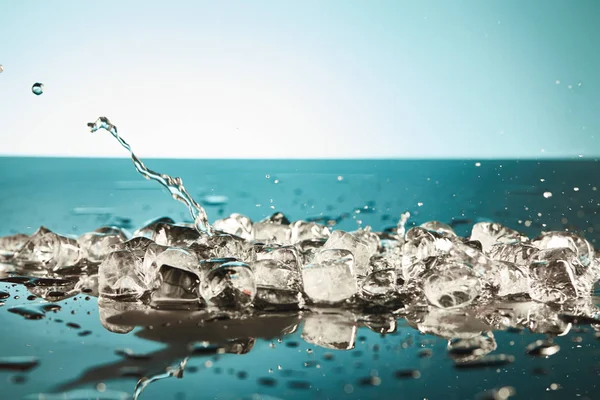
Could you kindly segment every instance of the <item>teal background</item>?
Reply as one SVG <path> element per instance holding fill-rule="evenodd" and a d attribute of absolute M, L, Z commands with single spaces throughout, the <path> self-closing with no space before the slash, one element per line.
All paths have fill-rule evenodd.
<path fill-rule="evenodd" d="M 86 133 L 86 123 L 101 115 L 109 116 L 142 157 L 237 158 L 539 158 L 597 157 L 600 153 L 598 134 L 600 127 L 600 45 L 600 2 L 594 0 L 470 1 L 218 1 L 105 1 L 101 2 L 0 0 L 0 63 L 5 67 L 0 76 L 0 155 L 125 156 L 107 135 L 93 142 Z M 36 97 L 30 90 L 34 82 L 44 82 L 45 94 Z"/>

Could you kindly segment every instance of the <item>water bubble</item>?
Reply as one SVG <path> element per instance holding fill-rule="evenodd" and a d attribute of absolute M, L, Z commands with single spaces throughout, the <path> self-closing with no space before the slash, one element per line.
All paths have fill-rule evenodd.
<path fill-rule="evenodd" d="M 546 191 L 548 192 L 544 192 L 543 195 L 544 198 L 551 198 L 553 196 L 552 192 Z"/>
<path fill-rule="evenodd" d="M 38 96 L 42 94 L 44 89 L 44 85 L 42 83 L 36 82 L 38 83 L 33 84 L 32 89 L 32 91 L 35 95 L 39 95 Z"/>

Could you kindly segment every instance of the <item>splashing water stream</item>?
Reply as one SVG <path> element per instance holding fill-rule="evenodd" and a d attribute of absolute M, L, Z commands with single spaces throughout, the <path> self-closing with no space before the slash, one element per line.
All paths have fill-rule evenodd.
<path fill-rule="evenodd" d="M 158 182 L 169 190 L 173 198 L 183 203 L 187 206 L 194 221 L 195 228 L 200 232 L 210 235 L 212 234 L 212 229 L 208 221 L 207 215 L 203 207 L 193 199 L 184 186 L 181 178 L 177 177 L 173 177 L 150 170 L 144 164 L 135 154 L 128 143 L 118 134 L 117 127 L 110 122 L 108 118 L 104 117 L 100 117 L 94 122 L 87 123 L 92 133 L 100 129 L 108 131 L 112 136 L 116 138 L 123 147 L 130 152 L 131 158 L 137 171 L 148 180 L 153 180 Z"/>

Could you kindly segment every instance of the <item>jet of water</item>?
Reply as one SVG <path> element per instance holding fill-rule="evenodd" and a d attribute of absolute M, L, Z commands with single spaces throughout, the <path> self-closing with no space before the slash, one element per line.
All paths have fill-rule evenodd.
<path fill-rule="evenodd" d="M 195 227 L 199 232 L 212 235 L 212 228 L 208 221 L 206 212 L 201 205 L 194 200 L 184 187 L 182 180 L 178 177 L 172 177 L 166 174 L 162 174 L 148 169 L 138 157 L 133 152 L 130 145 L 118 134 L 117 127 L 110 122 L 108 118 L 104 117 L 99 117 L 95 122 L 91 122 L 87 124 L 92 133 L 100 129 L 108 131 L 112 136 L 116 138 L 123 147 L 130 152 L 131 158 L 136 169 L 139 173 L 147 179 L 156 181 L 168 189 L 173 198 L 183 203 L 187 206 L 194 221 Z"/>

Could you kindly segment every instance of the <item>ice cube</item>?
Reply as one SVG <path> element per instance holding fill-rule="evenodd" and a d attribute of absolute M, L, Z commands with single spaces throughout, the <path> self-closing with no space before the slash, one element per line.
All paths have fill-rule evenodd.
<path fill-rule="evenodd" d="M 487 273 L 483 276 L 483 280 L 489 284 L 492 288 L 494 296 L 503 297 L 511 295 L 524 294 L 528 293 L 529 289 L 527 271 L 512 263 L 501 261 L 495 261 L 492 270 Z"/>
<path fill-rule="evenodd" d="M 133 237 L 145 237 L 149 239 L 153 238 L 156 232 L 158 226 L 162 224 L 175 224 L 174 220 L 168 217 L 160 217 L 147 221 L 144 226 L 134 232 Z"/>
<path fill-rule="evenodd" d="M 359 293 L 361 298 L 368 302 L 382 305 L 390 302 L 396 299 L 398 293 L 397 290 L 397 277 L 395 269 L 383 269 L 372 273 L 362 282 Z"/>
<path fill-rule="evenodd" d="M 125 242 L 116 244 L 117 245 L 112 246 L 112 251 L 122 250 L 139 251 L 145 252 L 149 245 L 156 243 L 152 240 L 141 236 L 139 237 L 135 237 Z"/>
<path fill-rule="evenodd" d="M 569 232 L 552 231 L 550 232 L 545 232 L 536 238 L 532 239 L 531 244 L 537 248 L 543 250 L 558 248 L 568 248 L 576 253 L 582 265 L 586 267 L 594 260 L 594 247 L 585 239 Z"/>
<path fill-rule="evenodd" d="M 258 222 L 254 224 L 254 240 L 257 241 L 269 244 L 275 243 L 284 245 L 291 244 L 291 229 L 289 225 L 285 225 L 268 222 Z"/>
<path fill-rule="evenodd" d="M 240 214 L 234 213 L 229 216 L 229 217 L 215 221 L 212 227 L 216 230 L 219 231 L 240 237 L 245 240 L 250 241 L 253 239 L 253 224 L 250 218 Z"/>
<path fill-rule="evenodd" d="M 451 238 L 457 236 L 453 229 L 448 225 L 444 223 L 437 221 L 429 221 L 420 225 L 421 228 L 437 233 L 443 236 Z"/>
<path fill-rule="evenodd" d="M 286 246 L 282 247 L 266 247 L 260 252 L 256 253 L 257 260 L 273 260 L 281 264 L 285 265 L 292 270 L 299 271 L 301 263 L 299 254 L 296 248 L 292 246 Z"/>
<path fill-rule="evenodd" d="M 318 224 L 314 222 L 309 222 L 300 220 L 294 222 L 290 225 L 291 231 L 291 243 L 296 243 L 307 240 L 322 239 L 328 238 L 332 234 L 329 228 L 323 225 Z"/>
<path fill-rule="evenodd" d="M 122 228 L 114 226 L 102 226 L 102 227 L 95 229 L 94 232 L 107 235 L 115 235 L 120 237 L 122 242 L 124 242 L 128 240 L 131 236 L 129 232 Z"/>
<path fill-rule="evenodd" d="M 502 243 L 491 246 L 488 252 L 489 257 L 495 260 L 509 262 L 521 267 L 528 267 L 531 261 L 533 255 L 537 250 L 536 248 L 530 245 L 519 242 L 515 243 L 509 244 L 502 244 Z"/>
<path fill-rule="evenodd" d="M 342 312 L 334 314 L 321 314 L 313 313 L 307 314 L 304 318 L 304 323 L 302 333 L 302 339 L 307 342 L 325 348 L 339 350 L 350 350 L 354 348 L 356 335 L 357 325 L 356 318 L 352 313 L 346 312 Z"/>
<path fill-rule="evenodd" d="M 155 287 L 156 279 L 156 274 L 150 274 L 142 268 L 143 261 L 141 252 L 134 252 L 126 250 L 121 250 L 110 253 L 100 265 L 98 282 L 100 297 L 123 301 L 138 301 L 151 290 Z"/>
<path fill-rule="evenodd" d="M 187 270 L 172 267 L 164 263 L 160 268 L 159 272 L 160 280 L 160 286 L 152 293 L 150 305 L 154 308 L 161 309 L 180 309 L 191 310 L 200 308 L 201 305 L 198 293 L 199 280 L 197 275 Z M 161 256 L 169 251 L 161 252 Z"/>
<path fill-rule="evenodd" d="M 322 251 L 317 254 L 313 263 L 303 266 L 302 271 L 302 276 L 306 295 L 315 303 L 337 303 L 346 300 L 356 294 L 357 290 L 357 282 L 353 272 L 354 256 L 347 250 L 332 249 Z"/>
<path fill-rule="evenodd" d="M 472 240 L 477 240 L 481 242 L 483 251 L 487 253 L 494 244 L 501 243 L 508 244 L 518 242 L 523 242 L 529 240 L 526 236 L 514 230 L 497 223 L 487 222 L 479 222 L 473 226 L 470 238 Z"/>
<path fill-rule="evenodd" d="M 566 248 L 558 248 L 554 249 L 542 250 L 534 254 L 534 259 L 529 268 L 529 295 L 535 300 L 546 303 L 557 303 L 562 304 L 583 295 L 589 295 L 582 286 L 578 279 L 583 273 L 583 267 L 579 262 L 577 255 L 573 250 Z M 587 288 L 591 291 L 591 285 Z"/>
<path fill-rule="evenodd" d="M 453 248 L 454 244 L 450 239 L 443 237 L 439 234 L 420 227 L 414 227 L 408 230 L 402 250 L 402 275 L 406 281 L 414 279 L 421 275 L 425 269 L 424 261 L 431 257 L 435 257 L 446 254 Z"/>
<path fill-rule="evenodd" d="M 322 248 L 324 250 L 340 249 L 349 251 L 353 256 L 354 261 L 353 266 L 353 273 L 357 276 L 364 276 L 368 273 L 369 261 L 371 254 L 368 246 L 351 234 L 339 230 L 333 232 L 330 237 Z"/>
<path fill-rule="evenodd" d="M 357 240 L 366 245 L 368 249 L 368 253 L 369 257 L 376 255 L 381 245 L 380 239 L 375 233 L 371 232 L 371 228 L 372 227 L 368 226 L 364 229 L 360 229 L 351 233 Z"/>
<path fill-rule="evenodd" d="M 322 239 L 317 239 L 315 240 L 306 240 L 299 242 L 294 245 L 301 255 L 300 264 L 303 265 L 309 264 L 313 260 L 316 253 L 322 248 L 326 241 Z"/>
<path fill-rule="evenodd" d="M 452 261 L 431 272 L 424 280 L 423 289 L 425 295 L 430 303 L 435 306 L 441 308 L 454 308 L 463 307 L 471 303 L 480 294 L 480 282 L 479 278 L 473 269 L 463 264 Z"/>
<path fill-rule="evenodd" d="M 254 272 L 257 291 L 256 301 L 261 301 L 267 304 L 274 305 L 280 305 L 297 304 L 301 302 L 302 298 L 302 288 L 301 277 L 297 265 L 292 265 L 280 262 L 273 259 L 265 259 L 254 262 L 251 266 Z"/>
<path fill-rule="evenodd" d="M 117 234 L 107 234 L 96 232 L 89 232 L 80 236 L 77 240 L 77 242 L 84 253 L 84 257 L 89 261 L 94 262 L 100 262 L 113 250 L 113 246 L 118 245 L 124 242 L 123 237 Z"/>
<path fill-rule="evenodd" d="M 151 239 L 155 241 L 158 244 L 173 247 L 188 247 L 193 243 L 197 242 L 201 237 L 200 233 L 195 229 L 181 224 L 177 225 L 165 223 L 160 223 L 156 225 L 156 229 Z"/>
<path fill-rule="evenodd" d="M 200 274 L 200 266 L 199 261 L 195 254 L 182 248 L 170 247 L 164 247 L 156 244 L 148 247 L 144 257 L 144 267 L 147 273 L 154 274 L 163 266 L 167 266 L 177 268 L 198 275 Z"/>
<path fill-rule="evenodd" d="M 216 234 L 214 235 L 200 238 L 197 242 L 191 245 L 190 249 L 195 252 L 199 259 L 222 258 L 233 258 L 245 261 L 252 261 L 255 257 L 253 248 L 250 243 L 246 242 L 239 237 L 228 234 Z"/>
<path fill-rule="evenodd" d="M 213 266 L 208 270 L 203 269 L 203 273 L 201 277 L 199 292 L 206 302 L 221 308 L 243 309 L 249 306 L 256 296 L 256 284 L 252 270 L 247 264 L 236 261 L 232 261 L 223 263 L 213 262 Z"/>
<path fill-rule="evenodd" d="M 10 236 L 0 237 L 0 257 L 9 257 L 22 248 L 24 244 L 29 240 L 29 236 L 24 234 L 16 234 Z"/>
<path fill-rule="evenodd" d="M 275 212 L 275 213 L 268 217 L 267 217 L 259 222 L 264 223 L 269 223 L 281 225 L 290 225 L 290 221 L 283 213 L 279 212 Z"/>
<path fill-rule="evenodd" d="M 20 263 L 37 266 L 46 269 L 50 269 L 56 271 L 66 267 L 75 265 L 82 259 L 83 253 L 75 240 L 71 238 L 54 233 L 44 227 L 40 227 L 29 239 L 15 255 L 15 260 Z"/>

